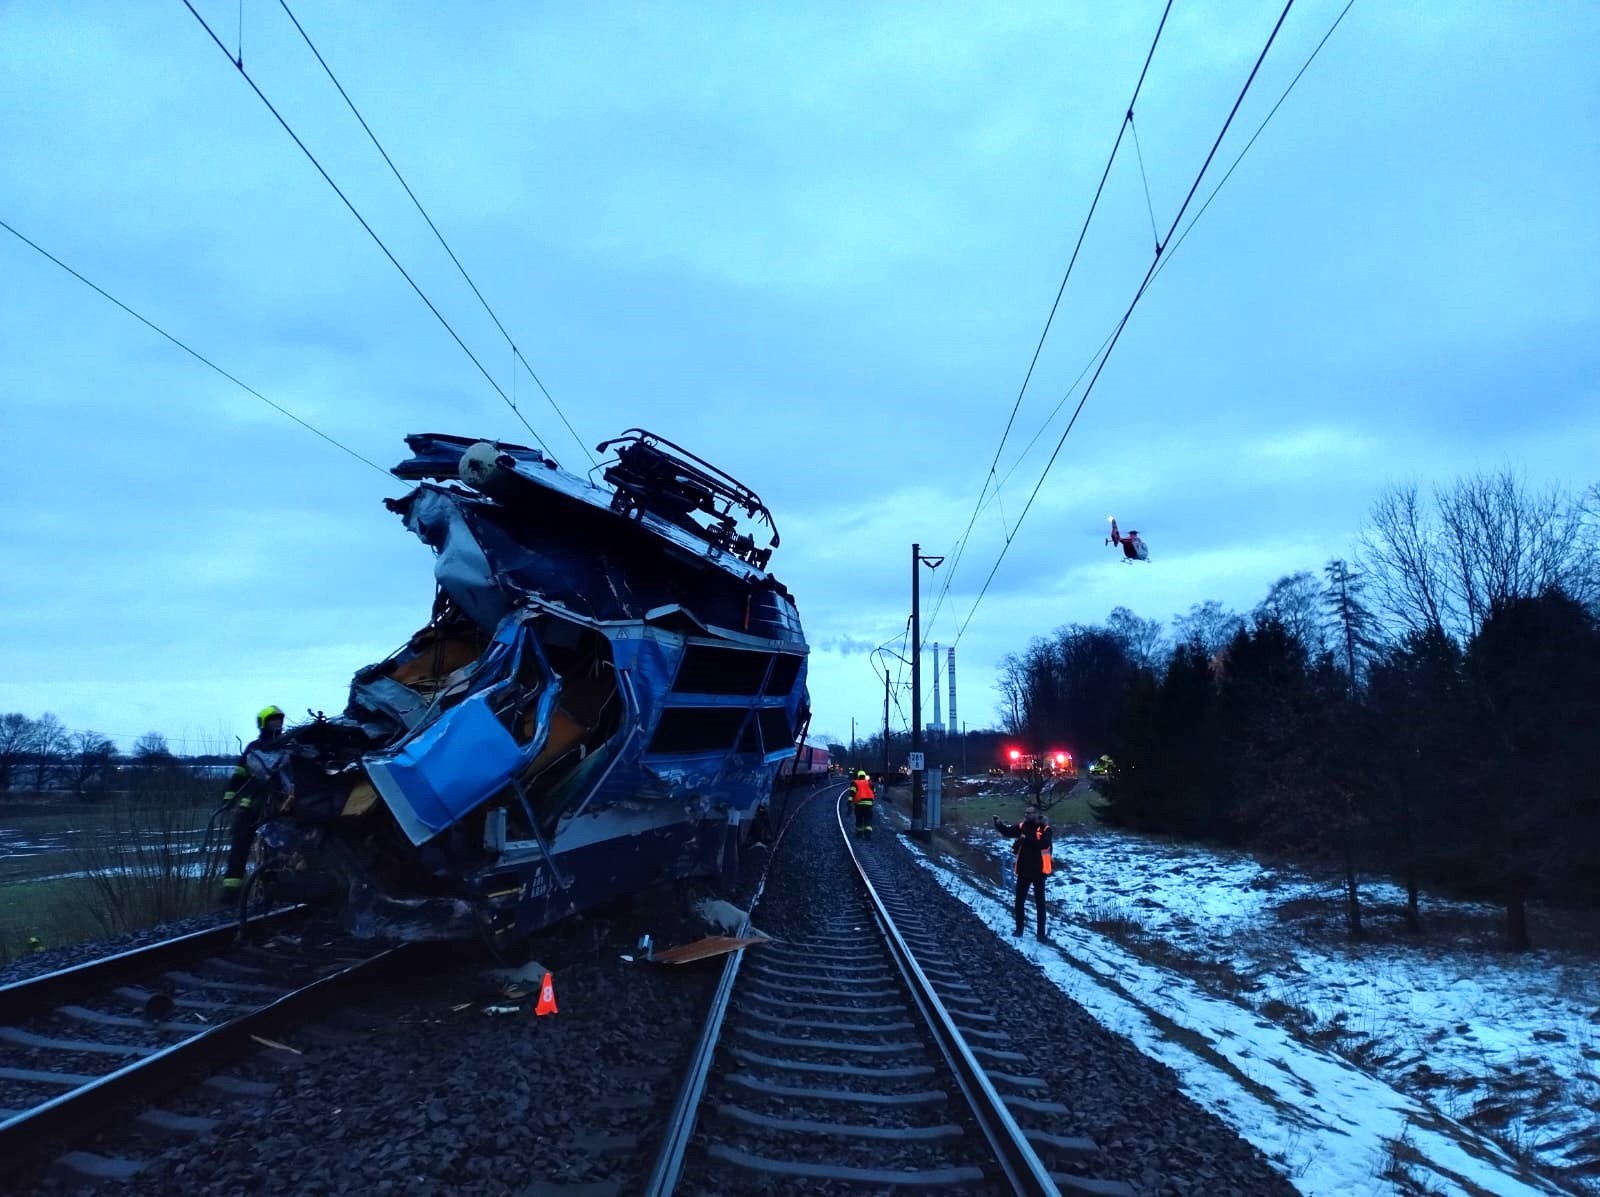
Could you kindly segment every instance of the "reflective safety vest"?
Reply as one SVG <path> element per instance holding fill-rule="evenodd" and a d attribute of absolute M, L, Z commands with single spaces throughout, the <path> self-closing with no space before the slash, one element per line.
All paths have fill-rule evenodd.
<path fill-rule="evenodd" d="M 1018 878 L 1050 875 L 1053 871 L 1052 851 L 1054 830 L 1042 822 L 1025 821 L 1018 824 L 1001 824 L 1001 830 L 1015 838 L 1011 847 L 1014 853 L 1013 872 Z"/>
<path fill-rule="evenodd" d="M 874 795 L 869 779 L 855 779 L 852 784 L 851 801 L 853 805 L 873 805 Z"/>

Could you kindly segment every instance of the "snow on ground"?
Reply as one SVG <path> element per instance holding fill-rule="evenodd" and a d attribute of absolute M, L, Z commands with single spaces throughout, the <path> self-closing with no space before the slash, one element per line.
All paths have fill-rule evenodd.
<path fill-rule="evenodd" d="M 1352 944 L 1342 938 L 1342 889 L 1254 861 L 1093 827 L 1057 828 L 1057 873 L 1049 883 L 1052 945 L 1014 940 L 1017 949 L 1105 1025 L 1177 1071 L 1187 1092 L 1257 1145 L 1307 1195 L 1395 1192 L 1520 1194 L 1570 1192 L 1532 1174 L 1501 1146 L 1457 1120 L 1470 1117 L 1527 1160 L 1570 1177 L 1593 1170 L 1600 1155 L 1600 981 L 1593 958 L 1547 951 L 1513 956 L 1473 947 L 1455 950 L 1400 941 Z M 934 878 L 1004 937 L 1011 937 L 1010 893 L 997 882 L 995 865 L 1010 868 L 1007 841 L 977 832 L 972 839 L 990 859 L 978 869 L 954 856 L 932 858 L 907 842 Z M 1482 906 L 1426 900 L 1424 918 L 1483 918 L 1496 913 Z M 1392 885 L 1363 884 L 1363 900 L 1375 906 L 1404 904 Z M 1293 917 L 1320 911 L 1313 935 Z M 1399 1171 L 1411 1178 L 1406 1186 L 1379 1177 Z M 1129 948 L 1091 928 L 1113 929 Z"/>

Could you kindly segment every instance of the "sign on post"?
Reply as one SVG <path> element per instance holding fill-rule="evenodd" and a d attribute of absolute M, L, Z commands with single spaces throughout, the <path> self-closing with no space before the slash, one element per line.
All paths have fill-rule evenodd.
<path fill-rule="evenodd" d="M 925 767 L 924 759 L 925 753 L 918 751 L 909 753 L 909 769 L 913 772 L 918 772 L 923 771 Z"/>

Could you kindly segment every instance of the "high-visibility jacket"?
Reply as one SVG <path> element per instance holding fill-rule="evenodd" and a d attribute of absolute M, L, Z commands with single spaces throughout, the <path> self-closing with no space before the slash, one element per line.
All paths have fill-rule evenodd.
<path fill-rule="evenodd" d="M 1014 824 L 1004 823 L 997 818 L 993 821 L 997 831 L 1013 839 L 1013 850 L 1016 855 L 1015 866 L 1016 875 L 1020 878 L 1032 878 L 1046 875 L 1053 871 L 1053 863 L 1049 865 L 1053 844 L 1053 830 L 1047 823 L 1030 819 Z"/>
<path fill-rule="evenodd" d="M 874 793 L 869 780 L 865 779 L 855 779 L 852 784 L 851 801 L 853 805 L 872 805 L 874 800 Z"/>

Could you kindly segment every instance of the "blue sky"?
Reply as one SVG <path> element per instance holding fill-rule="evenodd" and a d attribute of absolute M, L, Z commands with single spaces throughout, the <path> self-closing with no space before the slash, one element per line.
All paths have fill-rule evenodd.
<path fill-rule="evenodd" d="M 841 736 L 881 718 L 882 684 L 860 648 L 898 636 L 908 615 L 909 544 L 948 555 L 968 522 L 1161 13 L 1162 4 L 341 5 L 299 0 L 297 16 L 587 446 L 636 424 L 661 432 L 737 475 L 767 499 L 784 537 L 772 567 L 795 594 L 812 641 L 815 729 Z M 951 643 L 1009 532 L 1013 544 L 958 646 L 962 716 L 991 722 L 995 661 L 1066 621 L 1099 622 L 1117 604 L 1162 620 L 1210 597 L 1247 610 L 1276 577 L 1349 553 L 1381 486 L 1512 465 L 1537 483 L 1593 484 L 1600 460 L 1600 8 L 1588 3 L 1387 5 L 1360 0 L 1143 300 L 1019 531 L 1014 524 L 1078 396 L 1049 417 L 1132 298 L 1155 242 L 1137 158 L 1126 138 L 999 464 L 1002 475 L 1041 434 L 975 532 L 928 639 Z M 339 710 L 350 674 L 425 623 L 432 591 L 430 555 L 380 503 L 404 489 L 206 369 L 0 230 L 0 497 L 0 706 L 131 739 L 154 728 L 193 749 L 230 743 L 261 704 Z M 386 469 L 417 430 L 527 441 L 521 424 L 358 225 L 186 9 L 174 4 L 0 3 L 0 218 L 284 408 Z M 243 5 L 244 66 L 565 465 L 589 462 L 512 355 L 276 3 Z M 1282 6 L 1177 0 L 1134 117 L 1156 222 L 1170 223 Z M 1344 5 L 1301 0 L 1292 10 L 1199 197 L 1231 162 Z M 1125 568 L 1100 541 L 1111 511 L 1146 535 L 1152 563 Z M 238 3 L 194 0 L 231 51 L 241 42 Z M 946 573 L 925 577 L 928 611 Z"/>

